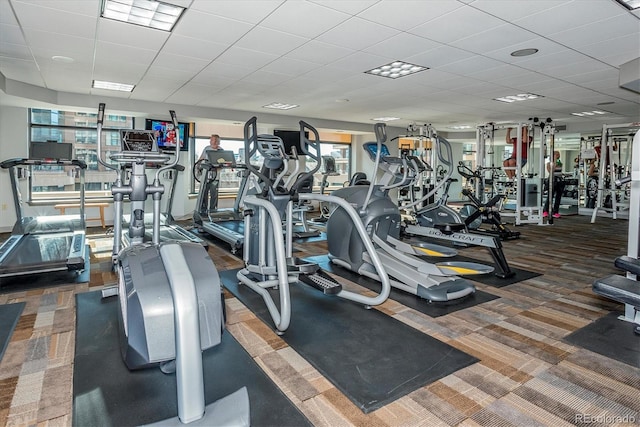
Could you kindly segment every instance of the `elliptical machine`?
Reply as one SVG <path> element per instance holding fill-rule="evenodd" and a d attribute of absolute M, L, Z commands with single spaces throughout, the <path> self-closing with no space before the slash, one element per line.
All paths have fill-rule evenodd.
<path fill-rule="evenodd" d="M 237 279 L 262 297 L 273 320 L 277 334 L 281 335 L 288 329 L 291 319 L 291 303 L 289 285 L 302 282 L 326 294 L 350 300 L 363 305 L 367 308 L 384 303 L 390 293 L 390 281 L 363 224 L 354 208 L 346 201 L 335 196 L 297 192 L 298 188 L 319 170 L 320 138 L 317 129 L 300 120 L 301 147 L 305 155 L 316 162 L 315 168 L 300 175 L 288 190 L 284 185 L 284 177 L 288 171 L 283 141 L 278 136 L 257 134 L 257 120 L 254 116 L 244 125 L 246 167 L 259 180 L 262 191 L 258 194 L 246 196 L 244 200 L 245 208 L 245 243 L 243 255 L 246 266 L 237 273 Z M 351 222 L 356 234 L 360 236 L 371 263 L 382 284 L 379 294 L 370 296 L 344 290 L 341 285 L 321 270 L 317 264 L 302 261 L 292 256 L 292 240 L 293 206 L 296 201 L 316 201 L 335 204 L 344 210 L 346 221 Z M 249 161 L 257 152 L 265 159 L 260 170 Z M 279 306 L 275 302 L 268 289 L 278 289 Z M 305 133 L 314 134 L 314 140 L 310 141 Z"/>
<path fill-rule="evenodd" d="M 122 147 L 120 152 L 110 155 L 111 163 L 102 159 L 102 129 L 106 104 L 100 103 L 97 120 L 98 148 L 98 160 L 101 165 L 118 173 L 111 190 L 114 198 L 114 241 L 112 259 L 118 275 L 118 288 L 103 292 L 103 296 L 118 295 L 121 351 L 124 362 L 130 370 L 159 366 L 164 373 L 176 373 L 178 411 L 177 418 L 159 422 L 165 424 L 189 423 L 197 421 L 204 424 L 249 426 L 249 401 L 246 387 L 205 407 L 202 351 L 220 344 L 224 325 L 223 311 L 218 273 L 206 250 L 198 243 L 182 241 L 160 241 L 160 207 L 164 187 L 160 182 L 160 173 L 178 164 L 180 152 L 177 148 L 173 161 L 170 153 L 160 152 L 153 131 L 121 130 Z M 153 199 L 153 242 L 145 242 L 144 203 L 149 194 Z M 121 234 L 123 203 L 126 197 L 129 201 L 131 209 L 128 231 L 129 245 L 122 250 Z M 147 182 L 146 167 L 158 166 L 152 185 Z M 176 130 L 178 122 L 174 111 L 169 111 Z M 121 166 L 127 166 L 131 171 L 128 177 Z"/>
<path fill-rule="evenodd" d="M 376 253 L 381 259 L 394 287 L 413 294 L 432 302 L 445 302 L 463 298 L 475 292 L 475 286 L 465 279 L 457 276 L 464 274 L 485 274 L 493 271 L 492 267 L 476 263 L 456 262 L 445 262 L 431 263 L 417 257 L 434 251 L 436 245 L 413 245 L 400 241 L 400 226 L 402 221 L 398 207 L 388 195 L 388 190 L 406 185 L 409 181 L 408 168 L 405 160 L 384 155 L 384 163 L 403 170 L 396 178 L 395 173 L 386 173 L 379 184 L 373 175 L 369 186 L 358 185 L 347 187 L 334 191 L 332 195 L 341 198 L 358 209 L 361 220 L 376 248 Z M 373 271 L 369 255 L 363 251 L 365 240 L 354 232 L 353 224 L 346 221 L 345 210 L 339 207 L 332 214 L 327 223 L 327 240 L 329 251 L 329 257 L 333 263 L 362 275 L 378 280 L 378 275 Z M 382 154 L 389 154 L 386 145 L 386 131 L 384 123 L 378 123 L 374 126 L 377 142 L 364 144 L 369 155 L 375 157 L 375 171 L 379 170 Z"/>

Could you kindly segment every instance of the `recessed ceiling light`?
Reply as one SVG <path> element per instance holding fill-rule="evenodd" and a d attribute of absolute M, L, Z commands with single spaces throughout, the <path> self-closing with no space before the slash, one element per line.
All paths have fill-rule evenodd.
<path fill-rule="evenodd" d="M 570 113 L 573 115 L 581 117 L 587 116 L 602 115 L 609 113 L 609 112 L 604 111 L 600 110 L 595 110 L 593 111 L 589 111 Z"/>
<path fill-rule="evenodd" d="M 51 58 L 54 61 L 64 63 L 73 63 L 74 61 L 74 59 L 70 57 L 56 55 Z"/>
<path fill-rule="evenodd" d="M 448 128 L 458 130 L 468 129 L 471 129 L 472 127 L 468 125 L 455 125 Z"/>
<path fill-rule="evenodd" d="M 377 117 L 379 118 L 376 118 L 370 119 L 374 121 L 384 122 L 398 120 L 401 118 L 395 117 Z"/>
<path fill-rule="evenodd" d="M 101 17 L 166 31 L 171 31 L 182 14 L 185 8 L 153 0 L 104 0 Z"/>
<path fill-rule="evenodd" d="M 401 61 L 395 61 L 393 62 L 364 72 L 365 73 L 388 78 L 394 79 L 402 77 L 422 71 L 430 69 L 429 68 Z"/>
<path fill-rule="evenodd" d="M 509 95 L 504 97 L 494 98 L 494 100 L 504 102 L 510 103 L 520 101 L 531 100 L 533 99 L 542 98 L 542 96 L 528 93 L 523 93 L 525 94 Z"/>
<path fill-rule="evenodd" d="M 287 110 L 298 107 L 300 106 L 296 104 L 288 104 L 276 102 L 273 102 L 273 103 L 266 105 L 263 106 L 263 108 L 277 109 L 282 110 Z"/>
<path fill-rule="evenodd" d="M 618 2 L 630 10 L 632 10 L 640 8 L 640 0 L 618 0 Z"/>
<path fill-rule="evenodd" d="M 136 85 L 120 83 L 104 81 L 94 80 L 92 86 L 93 88 L 97 89 L 101 89 L 119 91 L 128 92 L 132 92 Z"/>
<path fill-rule="evenodd" d="M 539 50 L 535 48 L 527 48 L 525 49 L 521 49 L 513 52 L 509 55 L 516 57 L 520 57 L 529 56 L 534 54 L 538 52 Z"/>

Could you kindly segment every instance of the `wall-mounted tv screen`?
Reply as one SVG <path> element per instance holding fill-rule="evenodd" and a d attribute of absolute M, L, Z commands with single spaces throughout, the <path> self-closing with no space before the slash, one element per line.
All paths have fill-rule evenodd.
<path fill-rule="evenodd" d="M 274 136 L 280 137 L 282 139 L 286 153 L 290 155 L 292 154 L 291 147 L 295 147 L 298 155 L 303 155 L 302 147 L 300 139 L 300 131 L 284 130 L 274 130 Z M 305 137 L 308 138 L 309 137 L 309 133 L 305 131 Z"/>
<path fill-rule="evenodd" d="M 154 130 L 157 140 L 158 148 L 161 150 L 175 150 L 178 139 L 181 152 L 182 151 L 188 151 L 189 131 L 189 123 L 178 123 L 178 133 L 174 128 L 173 122 L 169 121 L 150 119 L 146 119 L 145 124 L 145 130 Z"/>

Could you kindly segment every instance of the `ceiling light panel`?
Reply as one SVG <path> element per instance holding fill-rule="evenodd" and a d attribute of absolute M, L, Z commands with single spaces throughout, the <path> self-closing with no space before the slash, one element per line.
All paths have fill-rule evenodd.
<path fill-rule="evenodd" d="M 394 62 L 380 66 L 370 70 L 364 72 L 365 73 L 388 78 L 395 79 L 429 69 L 429 68 L 401 61 L 394 61 Z"/>
<path fill-rule="evenodd" d="M 290 104 L 275 102 L 272 103 L 267 105 L 262 106 L 265 108 L 276 109 L 281 110 L 287 110 L 299 107 L 299 105 L 295 104 Z"/>
<path fill-rule="evenodd" d="M 182 14 L 185 8 L 152 0 L 104 0 L 102 13 L 102 17 L 165 31 L 171 31 Z"/>
<path fill-rule="evenodd" d="M 619 4 L 620 3 L 629 9 L 632 10 L 640 8 L 640 0 L 618 0 Z"/>
<path fill-rule="evenodd" d="M 135 87 L 135 85 L 121 83 L 111 82 L 106 81 L 94 80 L 92 86 L 93 88 L 97 89 L 101 89 L 119 91 L 128 92 L 132 92 Z"/>
<path fill-rule="evenodd" d="M 494 100 L 503 102 L 510 103 L 521 101 L 531 100 L 533 99 L 542 98 L 542 96 L 528 93 L 523 93 L 525 94 L 509 95 L 504 97 L 494 98 Z"/>
<path fill-rule="evenodd" d="M 376 118 L 370 119 L 377 122 L 386 122 L 391 121 L 398 120 L 401 118 L 395 117 L 380 117 Z"/>

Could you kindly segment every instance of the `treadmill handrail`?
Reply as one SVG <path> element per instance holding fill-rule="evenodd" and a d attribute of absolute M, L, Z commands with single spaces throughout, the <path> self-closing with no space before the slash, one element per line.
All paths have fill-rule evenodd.
<path fill-rule="evenodd" d="M 81 169 L 87 169 L 87 165 L 84 161 L 76 159 L 66 160 L 68 159 L 41 159 L 19 158 L 12 158 L 1 162 L 0 167 L 4 169 L 9 169 L 9 168 L 23 165 L 34 166 L 44 165 L 59 166 L 73 166 L 77 167 Z"/>

